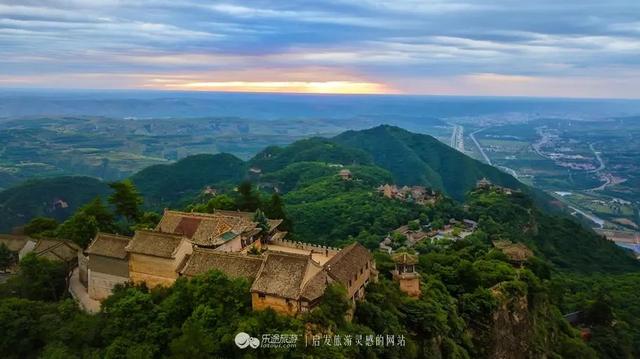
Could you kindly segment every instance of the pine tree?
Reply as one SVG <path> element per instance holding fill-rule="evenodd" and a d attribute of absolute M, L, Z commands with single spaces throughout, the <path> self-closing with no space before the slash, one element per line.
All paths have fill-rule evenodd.
<path fill-rule="evenodd" d="M 111 183 L 109 186 L 115 191 L 109 198 L 109 202 L 115 206 L 115 213 L 126 218 L 128 221 L 137 221 L 142 213 L 140 207 L 144 201 L 132 181 L 128 180 L 123 180 L 125 181 Z"/>
<path fill-rule="evenodd" d="M 268 222 L 268 219 L 262 210 L 258 209 L 255 214 L 253 220 L 254 222 L 258 223 L 258 225 L 262 230 L 264 233 L 268 233 L 270 229 L 270 226 Z"/>
<path fill-rule="evenodd" d="M 113 230 L 114 226 L 114 216 L 104 204 L 99 196 L 91 201 L 80 209 L 80 211 L 90 216 L 95 218 L 97 225 L 99 230 L 109 232 Z"/>
<path fill-rule="evenodd" d="M 238 186 L 238 190 L 239 196 L 237 199 L 237 206 L 239 210 L 246 211 L 256 211 L 260 206 L 260 199 L 258 194 L 254 190 L 254 188 L 251 182 L 245 181 Z"/>
<path fill-rule="evenodd" d="M 284 208 L 284 204 L 280 195 L 273 193 L 267 205 L 264 209 L 266 214 L 268 218 L 275 219 L 282 219 L 283 221 L 279 228 L 279 229 L 287 231 L 291 231 L 291 222 L 288 218 L 285 212 Z"/>

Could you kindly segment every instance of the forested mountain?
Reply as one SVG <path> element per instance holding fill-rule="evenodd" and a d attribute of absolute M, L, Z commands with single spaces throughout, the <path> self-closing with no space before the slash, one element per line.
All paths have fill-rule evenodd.
<path fill-rule="evenodd" d="M 393 175 L 396 183 L 410 185 L 421 184 L 430 186 L 440 190 L 457 200 L 463 200 L 466 192 L 474 187 L 478 180 L 485 177 L 494 183 L 513 188 L 522 188 L 526 187 L 513 177 L 490 166 L 473 159 L 457 151 L 428 135 L 412 133 L 397 127 L 383 125 L 366 130 L 358 131 L 348 131 L 332 139 L 335 143 L 365 151 L 373 158 L 374 164 L 390 171 Z"/>
<path fill-rule="evenodd" d="M 24 224 L 34 217 L 41 216 L 50 217 L 60 221 L 66 219 L 77 209 L 97 196 L 104 196 L 110 192 L 108 185 L 97 179 L 86 177 L 73 177 L 59 177 L 44 179 L 32 180 L 7 190 L 0 192 L 0 233 L 10 231 L 14 227 Z"/>
<path fill-rule="evenodd" d="M 246 166 L 245 162 L 230 154 L 221 153 L 213 155 L 206 154 L 190 156 L 169 165 L 157 165 L 149 167 L 133 175 L 131 179 L 144 195 L 148 206 L 152 208 L 163 208 L 163 206 L 175 206 L 181 199 L 196 197 L 207 185 L 237 184 L 246 174 Z"/>
<path fill-rule="evenodd" d="M 569 219 L 548 214 L 537 207 L 527 188 L 511 177 L 471 159 L 430 138 L 385 125 L 367 131 L 349 132 L 332 139 L 309 139 L 283 148 L 269 147 L 247 163 L 227 154 L 192 156 L 170 165 L 153 166 L 114 186 L 131 199 L 119 208 L 108 184 L 89 178 L 63 178 L 43 180 L 2 192 L 1 200 L 14 207 L 22 197 L 29 198 L 19 212 L 6 212 L 9 217 L 26 222 L 23 214 L 47 216 L 47 212 L 33 211 L 58 192 L 73 200 L 74 216 L 60 224 L 48 221 L 46 226 L 30 225 L 35 235 L 65 237 L 84 247 L 98 231 L 130 234 L 137 228 L 153 228 L 163 207 L 208 213 L 216 209 L 253 211 L 259 209 L 273 218 L 282 218 L 290 239 L 340 247 L 356 241 L 374 251 L 381 282 L 368 286 L 366 298 L 355 306 L 351 323 L 344 320 L 349 306 L 338 287 L 328 290 L 319 309 L 297 318 L 282 317 L 272 312 L 251 312 L 249 286 L 245 280 L 232 280 L 215 271 L 191 280 L 179 279 L 172 287 L 155 290 L 132 286 L 122 288 L 107 300 L 98 316 L 82 313 L 69 301 L 56 301 L 65 293 L 52 293 L 42 283 L 54 281 L 64 287 L 55 265 L 29 258 L 19 273 L 0 288 L 0 332 L 11 334 L 0 342 L 0 356 L 13 357 L 160 357 L 242 357 L 229 334 L 241 331 L 298 333 L 310 328 L 325 333 L 393 333 L 407 336 L 407 346 L 399 349 L 356 347 L 299 347 L 287 353 L 261 348 L 252 354 L 259 356 L 367 357 L 514 358 L 632 358 L 640 353 L 639 305 L 628 299 L 635 289 L 640 265 L 631 254 Z M 477 222 L 476 230 L 462 239 L 423 240 L 407 250 L 417 255 L 422 294 L 419 299 L 406 297 L 390 277 L 394 265 L 387 252 L 376 251 L 381 240 L 392 230 L 403 225 L 426 225 L 436 229 L 468 218 Z M 434 204 L 427 205 L 382 197 L 375 189 L 382 183 L 429 185 L 439 190 Z M 516 264 L 494 244 L 499 240 L 525 245 L 534 255 Z M 566 322 L 560 313 L 579 311 L 592 336 L 589 344 L 582 340 L 578 331 Z M 505 190 L 502 186 L 475 187 L 475 180 L 485 176 L 500 185 L 524 190 Z M 351 177 L 344 179 L 338 173 L 347 169 Z M 91 201 L 94 195 L 102 195 L 103 201 Z"/>
<path fill-rule="evenodd" d="M 275 171 L 283 168 L 292 163 L 308 161 L 341 164 L 372 164 L 371 156 L 364 151 L 354 148 L 340 145 L 331 139 L 319 138 L 311 138 L 298 141 L 285 147 L 271 146 L 262 151 L 252 158 L 249 162 L 252 166 L 259 168 L 265 172 Z"/>
<path fill-rule="evenodd" d="M 231 154 L 201 155 L 190 156 L 169 165 L 154 165 L 134 174 L 131 178 L 144 196 L 147 208 L 158 209 L 183 205 L 203 191 L 206 186 L 225 188 L 250 175 L 249 168 L 259 170 L 264 180 L 253 176 L 251 180 L 277 183 L 285 193 L 291 189 L 291 174 L 300 171 L 300 177 L 331 173 L 334 169 L 326 166 L 323 170 L 314 165 L 314 172 L 309 172 L 309 165 L 299 164 L 306 162 L 330 164 L 376 166 L 387 171 L 390 176 L 378 177 L 370 186 L 391 182 L 403 185 L 425 185 L 434 188 L 459 201 L 464 200 L 464 194 L 475 186 L 476 181 L 484 177 L 499 185 L 515 188 L 520 188 L 537 197 L 539 193 L 522 184 L 509 175 L 469 157 L 443 144 L 431 136 L 412 133 L 393 126 L 379 126 L 368 130 L 346 132 L 332 139 L 314 138 L 298 141 L 285 147 L 271 146 L 260 152 L 246 163 Z M 70 181 L 68 176 L 63 178 L 40 179 L 29 183 L 28 187 L 19 186 L 0 192 L 0 209 L 6 215 L 0 225 L 0 231 L 9 231 L 14 226 L 22 224 L 35 215 L 47 215 L 43 205 L 62 198 L 73 210 L 88 198 L 105 193 L 107 186 L 96 180 L 84 179 Z M 13 202 L 6 199 L 14 198 L 26 188 L 30 191 L 26 201 Z M 71 211 L 57 211 L 52 217 L 64 220 Z M 77 186 L 78 181 L 91 181 L 91 184 Z M 293 164 L 303 167 L 286 167 Z"/>

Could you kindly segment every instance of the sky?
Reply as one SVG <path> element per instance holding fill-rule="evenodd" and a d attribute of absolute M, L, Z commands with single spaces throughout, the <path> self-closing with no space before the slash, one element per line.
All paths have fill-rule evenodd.
<path fill-rule="evenodd" d="M 317 0 L 313 1 L 97 0 L 0 0 L 0 88 L 65 88 L 328 93 L 356 93 L 619 98 L 640 98 L 640 1 L 636 0 L 494 0 Z"/>

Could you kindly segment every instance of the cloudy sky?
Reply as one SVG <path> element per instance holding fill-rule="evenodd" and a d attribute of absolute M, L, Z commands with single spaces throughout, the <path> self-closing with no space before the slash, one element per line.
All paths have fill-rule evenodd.
<path fill-rule="evenodd" d="M 636 0 L 493 0 L 319 0 L 309 1 L 99 0 L 0 0 L 0 87 L 71 88 L 137 88 L 183 90 L 341 93 L 383 93 L 461 95 L 497 95 L 640 98 L 640 1 Z"/>

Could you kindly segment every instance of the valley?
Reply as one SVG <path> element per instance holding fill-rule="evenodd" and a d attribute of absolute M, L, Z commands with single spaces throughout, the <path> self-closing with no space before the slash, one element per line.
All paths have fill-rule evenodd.
<path fill-rule="evenodd" d="M 567 116 L 558 118 L 492 118 L 481 122 L 468 119 L 447 119 L 452 125 L 454 135 L 463 131 L 470 134 L 461 142 L 466 141 L 466 146 L 455 143 L 456 149 L 467 148 L 464 153 L 513 175 L 521 181 L 545 191 L 571 208 L 572 213 L 601 233 L 623 245 L 629 242 L 628 237 L 637 238 L 640 222 L 639 212 L 640 204 L 640 179 L 638 175 L 640 168 L 640 117 L 617 117 L 594 120 L 588 120 Z"/>
<path fill-rule="evenodd" d="M 458 151 L 499 169 L 526 184 L 542 190 L 566 206 L 584 223 L 618 237 L 636 234 L 640 225 L 640 176 L 640 119 L 629 114 L 638 112 L 636 103 L 631 101 L 584 101 L 531 99 L 515 101 L 473 98 L 350 96 L 346 99 L 329 96 L 194 94 L 171 93 L 164 98 L 152 98 L 148 93 L 116 93 L 106 102 L 89 94 L 62 94 L 54 99 L 38 93 L 26 95 L 0 94 L 0 190 L 16 186 L 28 180 L 61 176 L 86 176 L 109 182 L 126 178 L 150 166 L 169 164 L 196 154 L 230 153 L 242 160 L 248 160 L 268 146 L 289 144 L 310 137 L 328 138 L 349 130 L 360 130 L 382 124 L 396 125 L 418 133 L 428 134 Z M 403 149 L 389 146 L 387 156 L 392 156 Z M 403 166 L 416 166 L 410 161 Z M 418 167 L 404 171 L 422 170 Z"/>

